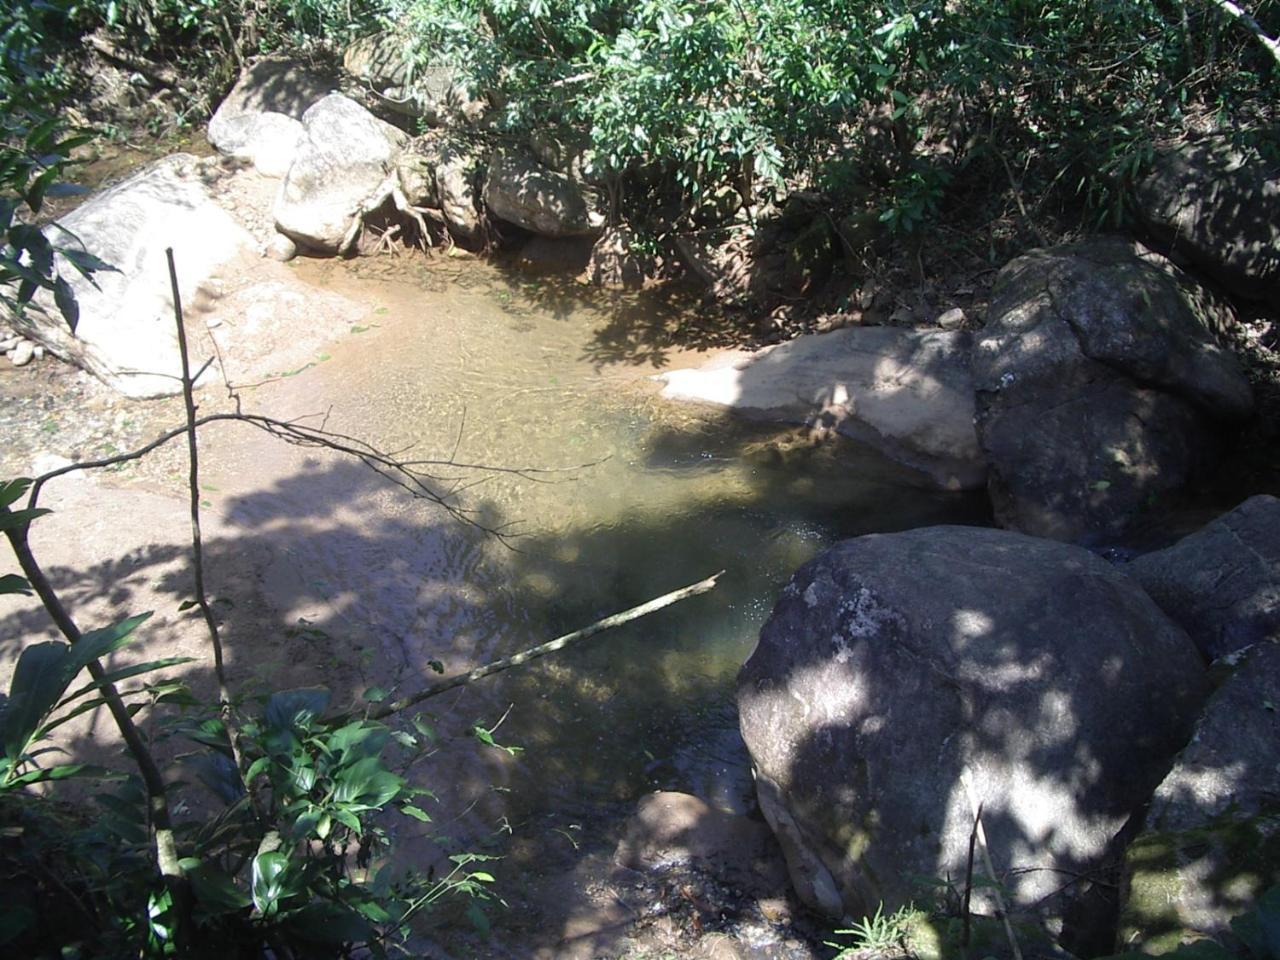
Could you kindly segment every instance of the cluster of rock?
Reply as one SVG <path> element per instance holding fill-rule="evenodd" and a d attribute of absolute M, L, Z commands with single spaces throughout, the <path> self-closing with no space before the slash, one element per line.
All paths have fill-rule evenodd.
<path fill-rule="evenodd" d="M 834 917 L 886 912 L 922 896 L 921 878 L 947 881 L 956 892 L 971 884 L 977 907 L 992 911 L 991 879 L 1019 923 L 1051 934 L 1075 953 L 1108 952 L 1114 947 L 1114 885 L 1121 880 L 1124 943 L 1160 953 L 1190 935 L 1218 935 L 1280 876 L 1280 714 L 1280 499 L 1259 495 L 1192 536 L 1128 567 L 1112 565 L 1086 549 L 1010 531 L 940 526 L 846 540 L 801 568 L 786 587 L 738 681 L 741 728 L 755 764 L 760 805 L 783 848 L 794 887 L 805 902 Z M 994 877 L 970 853 L 979 814 Z"/>
<path fill-rule="evenodd" d="M 14 367 L 25 366 L 33 360 L 43 359 L 44 354 L 44 347 L 40 344 L 27 339 L 22 334 L 0 325 L 0 355 L 6 356 Z"/>
<path fill-rule="evenodd" d="M 1000 529 L 938 527 L 846 540 L 801 568 L 787 585 L 738 680 L 741 729 L 753 759 L 759 805 L 783 849 L 793 887 L 805 903 L 832 917 L 858 917 L 919 901 L 939 880 L 989 914 L 1009 907 L 1016 937 L 1089 955 L 1136 947 L 1158 954 L 1196 937 L 1224 935 L 1280 874 L 1280 499 L 1258 495 L 1172 547 L 1117 565 L 1078 545 L 1114 542 L 1210 467 L 1223 435 L 1252 416 L 1254 401 L 1242 367 L 1222 337 L 1234 313 L 1220 293 L 1277 302 L 1280 178 L 1218 145 L 1195 144 L 1162 158 L 1139 192 L 1146 222 L 1168 257 L 1129 240 L 1101 239 L 1029 252 L 1001 270 L 984 323 L 977 330 L 849 328 L 663 375 L 665 396 L 724 405 L 749 416 L 808 425 L 872 443 L 945 489 L 986 488 Z M 1217 287 L 1199 283 L 1183 267 L 1204 272 Z"/>
<path fill-rule="evenodd" d="M 433 126 L 417 138 L 374 115 L 354 99 L 334 90 L 335 82 L 288 60 L 265 59 L 250 67 L 218 109 L 209 125 L 209 139 L 219 150 L 253 165 L 260 175 L 282 179 L 272 210 L 277 231 L 308 251 L 327 254 L 346 252 L 355 245 L 365 219 L 389 203 L 405 221 L 442 226 L 455 241 L 474 244 L 482 240 L 486 219 L 496 219 L 551 238 L 599 236 L 604 224 L 589 187 L 569 169 L 544 164 L 532 146 L 489 151 L 475 129 L 483 124 L 488 104 L 468 93 L 445 67 L 414 73 L 403 42 L 390 35 L 359 40 L 345 55 L 347 74 L 363 82 L 376 103 Z"/>
<path fill-rule="evenodd" d="M 15 319 L 23 343 L 14 344 L 13 360 L 27 362 L 36 345 L 80 366 L 130 397 L 148 397 L 178 392 L 180 385 L 174 314 L 164 250 L 175 249 L 182 302 L 223 295 L 229 278 L 242 287 L 246 277 L 258 277 L 278 292 L 288 281 L 253 263 L 263 257 L 286 262 L 301 250 L 323 255 L 362 250 L 396 234 L 414 230 L 425 243 L 445 232 L 453 242 L 483 244 L 490 223 L 500 220 L 548 238 L 580 238 L 589 243 L 602 234 L 604 221 L 581 174 L 581 160 L 549 141 L 489 153 L 475 127 L 484 123 L 486 103 L 467 94 L 444 70 L 413 74 L 403 61 L 405 45 L 374 37 L 354 45 L 345 61 L 350 73 L 345 79 L 290 60 L 266 58 L 248 67 L 208 124 L 208 139 L 234 168 L 180 153 L 163 159 L 90 198 L 48 231 L 55 246 L 77 246 L 114 267 L 87 280 L 60 254 L 56 263 L 79 301 L 79 323 L 73 336 L 49 295 L 39 294 L 35 306 Z M 355 77 L 378 103 L 396 101 L 426 123 L 445 124 L 413 138 L 337 90 Z M 636 273 L 617 261 L 616 238 L 610 238 L 595 269 L 602 282 L 631 282 Z"/>
<path fill-rule="evenodd" d="M 723 356 L 702 368 L 664 373 L 664 397 L 720 404 L 752 417 L 824 427 L 877 446 L 944 489 L 987 488 L 1001 526 L 1076 543 L 1105 541 L 1121 535 L 1164 499 L 1207 471 L 1225 429 L 1244 422 L 1254 409 L 1250 386 L 1236 356 L 1221 344 L 1218 333 L 1231 310 L 1171 263 L 1145 249 L 1115 238 L 1034 251 L 1008 263 L 997 278 L 985 323 L 976 331 L 854 327 L 746 353 Z"/>
<path fill-rule="evenodd" d="M 1221 140 L 1207 140 L 1169 149 L 1161 155 L 1135 194 L 1150 246 L 1109 237 L 1031 252 L 1010 262 L 998 275 L 985 319 L 972 335 L 955 328 L 964 318 L 948 311 L 935 330 L 852 327 L 759 350 L 721 356 L 705 367 L 663 375 L 665 397 L 725 405 L 750 417 L 828 429 L 877 446 L 945 489 L 988 488 L 999 524 L 1042 536 L 1077 542 L 1106 541 L 1122 534 L 1211 466 L 1223 435 L 1250 417 L 1254 405 L 1245 375 L 1223 340 L 1235 317 L 1226 296 L 1280 303 L 1280 177 L 1273 163 Z M 857 223 L 830 224 L 808 197 L 796 196 L 775 226 L 790 238 L 775 251 L 787 261 L 764 273 L 719 262 L 724 249 L 687 249 L 685 257 L 722 300 L 747 295 L 768 276 L 787 277 L 790 294 L 799 296 L 831 268 L 833 228 L 847 245 L 858 238 Z"/>

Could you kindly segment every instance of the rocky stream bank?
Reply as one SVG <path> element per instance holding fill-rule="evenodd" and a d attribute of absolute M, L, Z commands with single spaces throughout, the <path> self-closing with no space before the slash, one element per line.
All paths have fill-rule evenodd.
<path fill-rule="evenodd" d="M 1275 847 L 1280 685 L 1280 500 L 1268 469 L 1226 489 L 1255 495 L 1202 527 L 1204 490 L 1245 438 L 1275 467 L 1280 184 L 1275 167 L 1204 141 L 1170 150 L 1135 194 L 1145 229 L 1141 236 L 1086 238 L 1022 254 L 954 300 L 914 310 L 868 286 L 833 297 L 825 286 L 848 266 L 858 224 L 831 223 L 816 197 L 801 194 L 763 221 L 729 210 L 722 231 L 683 240 L 678 268 L 704 281 L 711 299 L 765 318 L 742 349 L 661 374 L 663 396 L 802 428 L 822 442 L 859 441 L 914 472 L 913 482 L 947 491 L 987 491 L 999 529 L 941 526 L 855 538 L 835 546 L 795 572 L 737 682 L 741 728 L 755 771 L 758 812 L 752 820 L 673 793 L 645 798 L 615 849 L 599 849 L 523 900 L 533 919 L 574 904 L 561 929 L 530 934 L 546 956 L 801 957 L 823 955 L 823 927 L 920 900 L 920 880 L 939 882 L 949 910 L 973 877 L 970 852 L 980 819 L 990 875 L 971 908 L 990 917 L 1007 911 L 1027 953 L 1097 955 L 1130 946 L 1163 953 L 1199 936 L 1228 936 L 1228 923 L 1280 877 Z M 191 338 L 220 361 L 202 396 L 294 373 L 366 317 L 358 302 L 301 284 L 286 263 L 296 256 L 403 253 L 405 246 L 479 249 L 500 235 L 528 245 L 527 259 L 570 261 L 588 282 L 634 286 L 676 266 L 642 258 L 602 214 L 590 179 L 563 144 L 489 144 L 483 135 L 486 102 L 433 75 L 428 88 L 402 89 L 376 43 L 348 51 L 345 80 L 277 59 L 252 65 L 208 125 L 218 156 L 175 155 L 146 166 L 91 198 L 62 220 L 90 251 L 121 269 L 76 287 L 82 317 L 73 337 L 54 310 L 17 319 L 12 330 L 7 466 L 39 452 L 33 422 L 78 458 L 144 439 L 157 406 L 135 420 L 129 399 L 172 395 L 177 359 L 163 250 L 174 248 Z M 433 129 L 413 138 L 367 108 L 408 103 Z M 954 948 L 943 936 L 901 945 L 919 955 Z M 87 370 L 95 380 L 33 356 L 38 348 Z M 805 326 L 826 332 L 761 347 Z M 365 86 L 367 105 L 348 95 L 353 77 Z M 840 305 L 806 313 L 808 301 Z"/>

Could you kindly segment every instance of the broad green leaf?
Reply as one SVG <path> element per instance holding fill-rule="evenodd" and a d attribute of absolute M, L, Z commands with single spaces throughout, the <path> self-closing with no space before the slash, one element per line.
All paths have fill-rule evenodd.
<path fill-rule="evenodd" d="M 16 574 L 0 575 L 0 595 L 9 594 L 18 594 L 30 596 L 32 592 L 30 585 L 26 579 Z"/>
<path fill-rule="evenodd" d="M 198 913 L 210 918 L 237 912 L 252 905 L 252 898 L 238 886 L 233 878 L 215 865 L 203 862 L 194 858 L 185 858 L 179 862 L 191 884 L 197 900 L 196 908 Z"/>
<path fill-rule="evenodd" d="M 362 757 L 376 756 L 383 750 L 389 739 L 389 731 L 380 724 L 364 721 L 356 721 L 336 730 L 325 739 L 326 747 L 330 752 L 338 754 L 340 764 L 349 764 Z"/>
<path fill-rule="evenodd" d="M 377 757 L 367 757 L 338 772 L 335 776 L 337 783 L 334 792 L 334 800 L 340 803 L 360 804 L 367 807 L 380 808 L 396 796 L 404 785 L 404 780 L 383 767 L 381 759 Z"/>
<path fill-rule="evenodd" d="M 311 687 L 277 692 L 269 698 L 265 711 L 265 719 L 268 726 L 280 730 L 292 729 L 307 726 L 315 719 L 319 718 L 327 707 L 330 699 L 330 691 L 323 687 Z"/>
<path fill-rule="evenodd" d="M 47 737 L 52 731 L 82 715 L 105 704 L 107 700 L 103 697 L 95 697 L 88 700 L 83 701 L 70 711 L 42 725 L 38 730 L 35 736 L 39 738 Z"/>
<path fill-rule="evenodd" d="M 318 827 L 323 817 L 322 812 L 315 808 L 311 808 L 295 819 L 290 829 L 291 839 L 298 840 L 309 838 L 314 834 L 318 834 Z"/>
<path fill-rule="evenodd" d="M 99 659 L 113 652 L 128 641 L 139 625 L 152 616 L 152 612 L 147 612 L 119 622 L 111 626 L 86 632 L 72 648 L 72 657 L 77 671 L 88 665 L 91 661 Z"/>
<path fill-rule="evenodd" d="M 349 907 L 338 903 L 319 901 L 307 905 L 290 913 L 283 925 L 292 935 L 307 942 L 329 944 L 364 944 L 376 938 L 377 932 L 367 920 Z"/>
<path fill-rule="evenodd" d="M 358 818 L 346 809 L 335 809 L 331 811 L 332 818 L 342 824 L 358 836 L 362 834 L 362 826 Z"/>
<path fill-rule="evenodd" d="M 58 706 L 63 707 L 81 697 L 110 683 L 115 683 L 143 674 L 170 667 L 188 663 L 197 662 L 197 658 L 179 656 L 164 658 L 124 667 L 106 672 L 101 680 L 95 680 L 78 688 L 64 697 Z"/>
<path fill-rule="evenodd" d="M 89 777 L 100 779 L 111 777 L 113 772 L 101 766 L 83 764 L 68 764 L 34 770 L 19 776 L 10 781 L 10 785 L 15 786 L 60 780 L 76 777 Z"/>
<path fill-rule="evenodd" d="M 0 714 L 0 731 L 6 756 L 14 760 L 25 752 L 28 742 L 65 691 L 77 671 L 73 666 L 70 646 L 55 640 L 27 646 L 20 655 L 11 681 L 9 698 Z"/>
<path fill-rule="evenodd" d="M 30 478 L 18 478 L 0 483 L 0 507 L 8 507 L 22 497 L 33 482 Z"/>
<path fill-rule="evenodd" d="M 0 532 L 18 528 L 27 524 L 42 516 L 53 512 L 46 508 L 36 508 L 13 511 L 5 509 L 0 514 Z"/>
<path fill-rule="evenodd" d="M 245 774 L 245 778 L 246 783 L 252 783 L 259 776 L 265 773 L 270 765 L 271 761 L 268 757 L 259 757 L 251 763 Z"/>
<path fill-rule="evenodd" d="M 74 266 L 79 273 L 87 279 L 92 279 L 92 274 L 99 271 L 106 272 L 118 272 L 117 268 L 85 250 L 80 250 L 68 248 L 61 248 L 59 252 Z"/>
<path fill-rule="evenodd" d="M 284 889 L 284 876 L 288 867 L 288 857 L 279 851 L 269 851 L 257 854 L 253 861 L 251 873 L 251 894 L 254 907 L 264 916 L 269 916 L 274 913 Z"/>
<path fill-rule="evenodd" d="M 432 818 L 427 813 L 416 806 L 409 804 L 403 804 L 398 808 L 401 812 L 409 816 L 422 822 L 432 822 Z"/>
<path fill-rule="evenodd" d="M 76 332 L 79 320 L 79 305 L 71 286 L 63 276 L 57 276 L 54 281 L 54 296 L 55 304 L 72 333 Z"/>
<path fill-rule="evenodd" d="M 195 772 L 198 779 L 212 792 L 226 804 L 233 804 L 243 795 L 244 790 L 239 773 L 232 758 L 217 750 L 213 750 L 184 758 L 183 763 Z"/>

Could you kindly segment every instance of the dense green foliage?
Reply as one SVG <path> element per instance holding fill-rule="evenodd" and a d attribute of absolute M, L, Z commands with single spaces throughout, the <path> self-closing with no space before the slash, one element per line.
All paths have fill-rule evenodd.
<path fill-rule="evenodd" d="M 1085 226 L 1122 221 L 1126 188 L 1157 142 L 1215 128 L 1267 143 L 1280 95 L 1280 68 L 1248 30 L 1211 0 L 1074 0 L 1049 4 L 1022 0 L 366 0 L 58 0 L 19 9 L 11 34 L 39 52 L 91 29 L 103 28 L 121 47 L 182 64 L 190 83 L 183 92 L 207 109 L 228 86 L 242 58 L 281 48 L 336 49 L 356 35 L 390 27 L 400 32 L 419 65 L 454 65 L 477 91 L 493 100 L 492 136 L 543 139 L 579 157 L 578 170 L 606 190 L 616 218 L 681 226 L 705 223 L 741 200 L 749 205 L 798 188 L 821 190 L 836 207 L 871 212 L 896 232 L 912 232 L 944 210 L 979 223 L 1010 216 L 1016 200 L 1027 217 L 1059 216 Z M 1280 34 L 1280 1 L 1260 0 L 1250 8 L 1265 33 Z"/>
<path fill-rule="evenodd" d="M 820 187 L 838 203 L 873 203 L 886 223 L 908 232 L 937 210 L 955 184 L 957 199 L 974 186 L 1018 189 L 1052 210 L 1072 209 L 1096 218 L 1122 216 L 1121 191 L 1157 139 L 1181 136 L 1192 126 L 1250 131 L 1269 120 L 1280 92 L 1276 66 L 1252 36 L 1211 3 L 1146 0 L 1078 0 L 1049 4 L 1019 0 L 643 0 L 392 0 L 388 13 L 415 40 L 421 60 L 453 62 L 500 103 L 499 132 L 521 136 L 551 130 L 587 146 L 587 169 L 616 186 L 643 193 L 632 206 L 651 208 L 656 198 L 678 191 L 677 216 L 694 215 L 703 196 L 729 186 L 750 199 L 753 188 Z M 1273 35 L 1280 26 L 1280 4 L 1265 0 L 1253 12 Z"/>
<path fill-rule="evenodd" d="M 70 287 L 55 266 L 55 250 L 62 251 L 73 268 L 86 275 L 105 266 L 79 248 L 71 236 L 54 233 L 52 239 L 30 224 L 33 217 L 39 214 L 46 199 L 73 190 L 59 180 L 73 150 L 89 139 L 84 133 L 67 136 L 55 107 L 71 86 L 68 76 L 49 60 L 48 48 L 65 24 L 60 8 L 39 2 L 9 8 L 10 19 L 0 34 L 0 290 L 0 306 L 15 310 L 25 306 L 39 288 L 51 290 L 65 319 L 74 329 L 77 311 Z"/>

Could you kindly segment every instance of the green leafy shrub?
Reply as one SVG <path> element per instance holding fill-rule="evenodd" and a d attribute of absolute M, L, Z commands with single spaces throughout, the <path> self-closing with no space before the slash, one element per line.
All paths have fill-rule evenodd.
<path fill-rule="evenodd" d="M 386 14 L 416 39 L 419 61 L 453 64 L 504 107 L 498 121 L 501 133 L 522 136 L 550 129 L 588 146 L 587 172 L 611 184 L 626 219 L 655 213 L 655 181 L 680 200 L 672 217 L 687 215 L 701 196 L 729 185 L 744 192 L 821 185 L 837 204 L 872 200 L 892 230 L 911 233 L 955 202 L 1022 191 L 1034 211 L 1113 223 L 1124 217 L 1124 191 L 1159 139 L 1182 136 L 1192 127 L 1238 129 L 1261 136 L 1280 96 L 1280 73 L 1249 33 L 1211 4 L 1164 4 L 1149 0 L 1076 0 L 1049 6 L 1016 0 L 953 3 L 851 0 L 654 0 L 628 5 L 605 0 L 393 0 Z M 1256 5 L 1255 15 L 1273 35 L 1280 26 L 1280 7 L 1271 2 Z"/>

